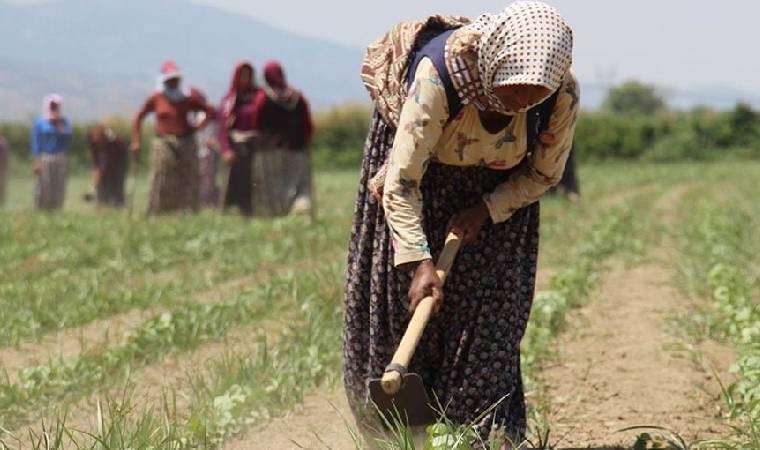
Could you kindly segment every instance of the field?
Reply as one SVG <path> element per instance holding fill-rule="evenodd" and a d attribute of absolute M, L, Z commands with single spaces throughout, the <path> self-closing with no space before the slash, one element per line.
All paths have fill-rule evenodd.
<path fill-rule="evenodd" d="M 89 185 L 84 173 L 70 180 L 66 212 L 50 215 L 30 212 L 32 181 L 20 173 L 10 182 L 8 204 L 0 213 L 0 381 L 0 448 L 148 449 L 213 448 L 238 449 L 329 448 L 413 448 L 406 429 L 373 439 L 357 436 L 341 390 L 341 304 L 346 247 L 358 173 L 337 170 L 317 174 L 319 217 L 312 225 L 303 217 L 249 221 L 208 211 L 198 215 L 146 219 L 142 214 L 147 181 L 140 180 L 136 213 L 130 218 L 121 211 L 97 211 L 80 198 Z M 760 448 L 760 203 L 757 199 L 760 164 L 753 162 L 673 164 L 601 164 L 582 167 L 583 198 L 577 205 L 556 197 L 543 201 L 538 290 L 522 352 L 530 405 L 531 447 L 652 448 L 682 439 L 681 448 Z M 469 430 L 444 422 L 430 430 L 425 449 L 461 448 Z M 658 426 L 664 429 L 619 430 L 638 426 Z"/>

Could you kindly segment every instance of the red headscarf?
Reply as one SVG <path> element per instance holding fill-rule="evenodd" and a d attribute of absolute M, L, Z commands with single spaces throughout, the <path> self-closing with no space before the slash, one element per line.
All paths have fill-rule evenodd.
<path fill-rule="evenodd" d="M 237 99 L 237 97 L 241 90 L 240 81 L 240 74 L 244 68 L 248 68 L 251 72 L 251 83 L 249 87 L 251 91 L 256 91 L 258 88 L 256 84 L 255 73 L 255 69 L 253 65 L 250 61 L 245 60 L 237 63 L 233 71 L 228 91 L 222 100 L 221 109 L 221 114 L 223 121 L 232 118 L 234 121 L 233 112 Z"/>
<path fill-rule="evenodd" d="M 276 91 L 284 91 L 288 86 L 282 65 L 277 60 L 269 60 L 264 67 L 264 75 L 267 85 Z"/>
<path fill-rule="evenodd" d="M 233 71 L 228 91 L 228 95 L 231 94 L 237 94 L 241 90 L 240 81 L 240 74 L 242 70 L 246 68 L 250 70 L 251 74 L 251 79 L 250 90 L 256 90 L 255 70 L 254 65 L 249 61 L 245 60 L 237 63 Z"/>

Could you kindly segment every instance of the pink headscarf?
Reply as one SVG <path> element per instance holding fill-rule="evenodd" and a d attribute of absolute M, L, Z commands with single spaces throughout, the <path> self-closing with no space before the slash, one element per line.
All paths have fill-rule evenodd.
<path fill-rule="evenodd" d="M 277 60 L 269 60 L 264 67 L 264 77 L 269 87 L 276 91 L 284 91 L 288 86 L 282 65 Z"/>
<path fill-rule="evenodd" d="M 61 96 L 57 94 L 49 94 L 43 98 L 42 113 L 43 117 L 47 120 L 52 120 L 56 118 L 52 109 L 52 105 L 55 104 L 59 106 L 59 112 L 62 105 L 63 100 Z"/>

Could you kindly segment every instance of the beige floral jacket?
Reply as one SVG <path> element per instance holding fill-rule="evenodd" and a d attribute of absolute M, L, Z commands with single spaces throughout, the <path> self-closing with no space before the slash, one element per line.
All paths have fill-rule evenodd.
<path fill-rule="evenodd" d="M 463 166 L 478 165 L 500 170 L 513 168 L 522 162 L 527 152 L 527 113 L 517 114 L 506 128 L 495 134 L 490 133 L 482 127 L 477 108 L 466 104 L 457 116 L 450 121 L 445 89 L 433 64 L 424 58 L 416 70 L 415 79 L 402 109 L 393 147 L 385 170 L 370 182 L 384 188 L 383 201 L 387 222 L 392 232 L 395 253 L 394 264 L 399 265 L 431 258 L 421 221 L 422 211 L 421 179 L 429 162 Z M 577 81 L 573 73 L 569 71 L 561 88 L 547 131 L 540 136 L 535 150 L 509 179 L 483 198 L 494 223 L 505 221 L 517 210 L 536 201 L 552 186 L 559 182 L 571 148 L 579 106 L 579 91 Z"/>

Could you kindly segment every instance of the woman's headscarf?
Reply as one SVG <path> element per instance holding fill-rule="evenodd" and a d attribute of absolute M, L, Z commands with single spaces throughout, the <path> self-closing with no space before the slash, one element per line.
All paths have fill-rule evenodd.
<path fill-rule="evenodd" d="M 256 81 L 256 74 L 254 65 L 249 60 L 244 60 L 237 63 L 232 73 L 231 80 L 227 92 L 221 101 L 220 118 L 220 123 L 229 128 L 234 124 L 235 118 L 234 110 L 236 106 L 240 93 L 239 79 L 241 71 L 246 68 L 250 69 L 251 73 L 251 94 L 255 92 L 258 88 Z"/>
<path fill-rule="evenodd" d="M 182 88 L 181 84 L 171 89 L 167 84 L 168 80 L 176 79 L 181 81 L 183 77 L 182 73 L 177 63 L 172 60 L 167 60 L 162 64 L 159 75 L 157 79 L 157 91 L 161 93 L 174 103 L 178 103 L 184 100 L 190 93 Z"/>
<path fill-rule="evenodd" d="M 44 119 L 48 120 L 52 120 L 57 118 L 53 110 L 52 106 L 53 104 L 58 105 L 59 111 L 62 106 L 63 99 L 60 95 L 56 94 L 50 94 L 44 97 L 42 105 L 42 114 Z"/>
<path fill-rule="evenodd" d="M 246 68 L 250 70 L 251 74 L 251 90 L 256 90 L 256 84 L 255 69 L 253 65 L 250 61 L 245 60 L 237 63 L 233 71 L 231 78 L 230 84 L 228 90 L 228 95 L 235 95 L 242 89 L 239 82 L 240 74 Z"/>
<path fill-rule="evenodd" d="M 286 79 L 283 68 L 279 61 L 271 60 L 264 65 L 264 74 L 267 85 L 271 88 L 279 91 L 287 89 L 288 85 Z"/>
<path fill-rule="evenodd" d="M 452 80 L 464 103 L 472 103 L 481 109 L 487 109 L 509 114 L 523 111 L 535 105 L 531 105 L 520 111 L 508 111 L 494 93 L 496 87 L 521 84 L 542 86 L 548 89 L 547 97 L 559 88 L 572 62 L 573 33 L 571 28 L 556 9 L 544 3 L 536 1 L 517 1 L 498 14 L 484 14 L 473 23 L 464 27 L 459 37 L 460 42 L 450 42 L 447 46 L 447 65 L 452 76 Z"/>
<path fill-rule="evenodd" d="M 268 88 L 267 92 L 270 98 L 286 106 L 294 108 L 300 100 L 300 92 L 290 87 L 287 82 L 283 67 L 278 60 L 269 60 L 264 67 L 264 75 Z"/>

